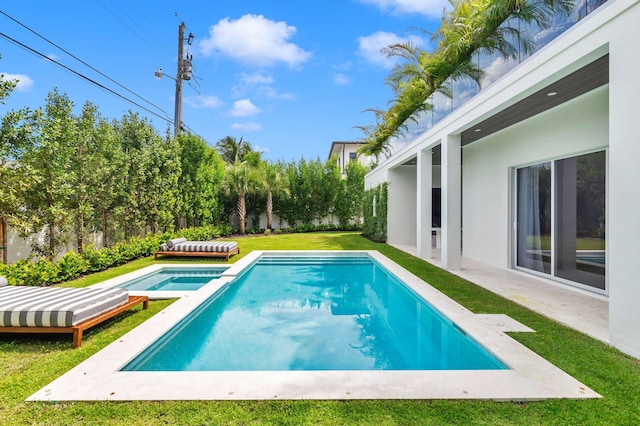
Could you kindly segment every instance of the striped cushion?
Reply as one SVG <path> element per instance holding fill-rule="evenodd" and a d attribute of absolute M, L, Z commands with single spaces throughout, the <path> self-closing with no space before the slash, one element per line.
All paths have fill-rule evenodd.
<path fill-rule="evenodd" d="M 173 239 L 171 239 L 167 241 L 166 246 L 170 249 L 171 249 L 177 244 L 187 242 L 187 239 L 183 237 L 179 238 Z"/>
<path fill-rule="evenodd" d="M 217 241 L 209 242 L 203 241 L 189 241 L 181 243 L 175 244 L 171 250 L 175 251 L 194 252 L 224 252 L 224 253 L 232 251 L 237 247 L 237 242 L 231 241 Z"/>
<path fill-rule="evenodd" d="M 128 300 L 128 291 L 120 289 L 68 288 L 50 287 L 0 286 L 0 326 L 17 327 L 67 327 L 78 324 L 115 308 Z"/>

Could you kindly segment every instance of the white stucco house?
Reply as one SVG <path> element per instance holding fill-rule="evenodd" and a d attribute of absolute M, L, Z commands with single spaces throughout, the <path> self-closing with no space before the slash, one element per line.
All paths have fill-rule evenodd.
<path fill-rule="evenodd" d="M 358 141 L 333 141 L 331 145 L 328 157 L 328 161 L 334 158 L 343 176 L 346 176 L 346 168 L 349 163 L 357 161 L 362 165 L 368 167 L 373 161 L 370 156 L 359 154 L 358 150 L 363 146 L 364 142 Z"/>
<path fill-rule="evenodd" d="M 487 75 L 480 90 L 470 83 L 456 82 L 452 85 L 453 98 L 433 98 L 434 110 L 425 116 L 406 141 L 396 141 L 394 152 L 365 177 L 367 189 L 388 182 L 387 242 L 412 246 L 419 257 L 429 259 L 436 254 L 431 242 L 432 226 L 441 227 L 440 265 L 447 270 L 459 270 L 463 258 L 508 270 L 514 270 L 606 298 L 609 306 L 609 343 L 626 353 L 640 358 L 640 267 L 640 169 L 640 2 L 636 0 L 583 1 L 576 2 L 576 13 L 570 18 L 558 18 L 550 30 L 530 32 L 540 47 L 530 56 L 506 61 L 496 56 L 476 56 Z M 432 216 L 434 187 L 439 189 L 440 224 Z"/>

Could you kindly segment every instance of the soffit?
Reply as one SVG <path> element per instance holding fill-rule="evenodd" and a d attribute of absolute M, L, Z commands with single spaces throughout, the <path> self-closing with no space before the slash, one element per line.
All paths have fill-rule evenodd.
<path fill-rule="evenodd" d="M 609 55 L 607 54 L 600 58 L 549 85 L 528 97 L 501 111 L 461 133 L 461 141 L 462 147 L 478 140 L 561 104 L 608 83 L 609 79 Z M 553 92 L 556 95 L 548 95 Z"/>

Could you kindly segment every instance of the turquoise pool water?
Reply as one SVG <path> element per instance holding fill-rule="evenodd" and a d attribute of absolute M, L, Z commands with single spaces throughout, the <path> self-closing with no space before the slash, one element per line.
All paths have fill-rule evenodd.
<path fill-rule="evenodd" d="M 117 286 L 125 289 L 136 291 L 192 291 L 198 289 L 210 281 L 219 278 L 226 268 L 199 268 L 177 267 L 165 268 L 126 282 Z"/>
<path fill-rule="evenodd" d="M 469 370 L 506 369 L 503 364 L 367 255 L 355 256 L 289 256 L 265 255 L 239 276 L 206 301 L 125 367 L 124 371 L 267 371 L 310 370 Z"/>

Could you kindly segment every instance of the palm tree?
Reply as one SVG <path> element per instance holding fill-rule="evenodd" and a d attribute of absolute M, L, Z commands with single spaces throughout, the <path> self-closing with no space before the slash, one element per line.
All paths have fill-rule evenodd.
<path fill-rule="evenodd" d="M 245 160 L 245 157 L 248 153 L 253 152 L 251 145 L 241 137 L 239 141 L 234 137 L 226 136 L 218 141 L 216 144 L 216 148 L 225 163 L 229 164 L 233 164 L 241 162 Z"/>
<path fill-rule="evenodd" d="M 239 225 L 239 234 L 245 234 L 246 206 L 246 195 L 257 190 L 259 183 L 257 170 L 246 162 L 235 162 L 227 165 L 223 187 L 227 193 L 234 194 L 237 196 L 236 207 L 236 211 L 238 215 Z"/>
<path fill-rule="evenodd" d="M 288 195 L 290 192 L 288 188 L 288 183 L 286 174 L 284 173 L 282 164 L 275 164 L 264 162 L 263 165 L 263 182 L 267 197 L 266 202 L 267 225 L 267 229 L 272 230 L 273 200 L 273 195 L 282 194 Z"/>
<path fill-rule="evenodd" d="M 533 23 L 540 28 L 548 28 L 553 16 L 559 13 L 569 15 L 573 8 L 573 0 L 450 0 L 454 9 L 443 17 L 441 26 L 431 38 L 437 44 L 432 54 L 410 44 L 391 45 L 386 51 L 387 55 L 403 57 L 408 62 L 395 68 L 387 80 L 394 90 L 395 98 L 387 112 L 376 114 L 377 124 L 371 128 L 365 128 L 367 145 L 361 151 L 366 154 L 376 156 L 388 151 L 390 139 L 403 129 L 408 120 L 415 120 L 417 113 L 431 108 L 426 101 L 437 91 L 448 94 L 447 82 L 465 76 L 479 82 L 483 73 L 471 62 L 475 51 L 498 52 L 504 57 L 513 57 L 519 48 L 509 40 L 514 40 L 525 53 L 533 48 L 533 39 L 521 28 Z"/>

